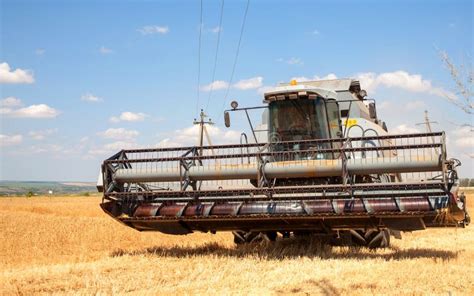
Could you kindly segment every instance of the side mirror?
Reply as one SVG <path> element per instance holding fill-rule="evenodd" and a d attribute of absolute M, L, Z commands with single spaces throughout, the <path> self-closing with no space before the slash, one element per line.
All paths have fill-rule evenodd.
<path fill-rule="evenodd" d="M 370 103 L 368 107 L 369 111 L 369 115 L 371 119 L 375 119 L 377 118 L 376 109 L 375 103 Z"/>
<path fill-rule="evenodd" d="M 230 123 L 230 116 L 229 112 L 225 111 L 224 114 L 224 119 L 225 125 L 228 129 L 229 128 L 231 124 Z"/>

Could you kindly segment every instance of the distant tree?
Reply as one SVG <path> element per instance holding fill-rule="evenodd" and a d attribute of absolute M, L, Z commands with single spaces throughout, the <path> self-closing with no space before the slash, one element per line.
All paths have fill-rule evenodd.
<path fill-rule="evenodd" d="M 468 187 L 469 185 L 469 181 L 471 181 L 467 178 L 463 178 L 461 179 L 460 180 L 460 186 L 463 187 Z"/>
<path fill-rule="evenodd" d="M 470 187 L 474 187 L 474 178 L 472 178 L 471 180 L 470 178 L 469 184 L 466 186 Z"/>
<path fill-rule="evenodd" d="M 474 127 L 472 123 L 473 121 L 472 117 L 474 113 L 473 92 L 473 86 L 474 74 L 469 57 L 467 64 L 456 65 L 451 59 L 446 51 L 438 50 L 441 59 L 448 70 L 454 84 L 455 93 L 459 97 L 454 97 L 451 95 L 446 94 L 445 97 L 447 101 L 459 108 L 459 110 L 471 117 L 468 122 L 454 123 L 456 125 L 462 127 L 469 127 L 471 134 L 474 134 Z M 467 156 L 474 159 L 474 154 L 467 154 Z"/>
<path fill-rule="evenodd" d="M 28 191 L 27 195 L 26 193 L 26 197 L 31 197 L 35 194 L 31 191 Z"/>
<path fill-rule="evenodd" d="M 473 94 L 473 90 L 472 88 L 474 75 L 471 64 L 461 65 L 455 65 L 452 61 L 448 54 L 444 51 L 438 51 L 445 66 L 448 70 L 453 81 L 455 85 L 455 91 L 459 98 L 454 98 L 448 95 L 445 96 L 448 101 L 456 106 L 465 113 L 472 115 L 474 114 Z M 472 127 L 472 123 L 467 123 L 467 125 Z"/>

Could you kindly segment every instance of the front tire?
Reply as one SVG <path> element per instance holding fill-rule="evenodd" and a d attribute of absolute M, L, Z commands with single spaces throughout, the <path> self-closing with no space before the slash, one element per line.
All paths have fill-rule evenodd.
<path fill-rule="evenodd" d="M 390 246 L 390 233 L 388 229 L 385 229 L 380 231 L 372 230 L 367 231 L 365 237 L 367 243 L 367 247 L 371 249 L 384 248 L 386 248 Z"/>
<path fill-rule="evenodd" d="M 357 246 L 361 246 L 371 248 L 369 249 L 385 248 L 390 246 L 390 230 L 386 229 L 378 231 L 373 229 L 366 231 L 349 230 L 352 238 L 352 243 Z"/>

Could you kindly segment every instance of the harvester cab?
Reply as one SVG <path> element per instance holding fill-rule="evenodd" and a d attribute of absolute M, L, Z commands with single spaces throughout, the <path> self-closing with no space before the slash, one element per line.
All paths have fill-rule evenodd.
<path fill-rule="evenodd" d="M 101 208 L 121 223 L 141 231 L 159 231 L 170 234 L 187 234 L 196 231 L 209 232 L 232 231 L 237 244 L 303 234 L 324 236 L 334 243 L 365 246 L 372 248 L 389 246 L 390 234 L 397 234 L 401 231 L 421 230 L 430 227 L 465 225 L 468 221 L 464 199 L 457 196 L 457 160 L 447 158 L 444 132 L 390 135 L 384 122 L 377 118 L 375 102 L 366 98 L 367 94 L 355 79 L 338 79 L 282 84 L 264 94 L 264 107 L 240 108 L 234 101 L 224 115 L 226 126 L 230 126 L 230 112 L 245 111 L 255 141 L 248 143 L 207 146 L 122 150 L 103 162 L 101 175 L 104 197 Z M 254 129 L 247 110 L 264 108 L 264 120 L 258 129 Z"/>

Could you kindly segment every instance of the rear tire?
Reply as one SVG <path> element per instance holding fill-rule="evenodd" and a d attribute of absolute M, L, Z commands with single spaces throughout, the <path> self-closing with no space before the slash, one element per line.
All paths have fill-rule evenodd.
<path fill-rule="evenodd" d="M 273 242 L 276 240 L 277 236 L 277 232 L 255 232 L 237 231 L 233 231 L 234 241 L 234 243 L 238 245 L 243 244 L 258 243 L 264 241 L 268 241 Z"/>
<path fill-rule="evenodd" d="M 234 243 L 238 245 L 246 243 L 245 236 L 245 232 L 241 231 L 232 231 L 234 238 Z"/>
<path fill-rule="evenodd" d="M 354 244 L 358 246 L 366 246 L 367 244 L 367 243 L 364 237 L 364 233 L 360 231 L 358 231 L 351 229 L 350 232 L 352 239 L 353 244 Z"/>
<path fill-rule="evenodd" d="M 278 235 L 276 231 L 271 231 L 273 232 L 266 232 L 266 235 L 269 241 L 273 242 L 277 240 L 276 239 Z"/>
<path fill-rule="evenodd" d="M 352 229 L 346 234 L 350 234 L 345 241 L 343 240 L 334 240 L 332 243 L 336 245 L 353 245 L 363 247 L 367 247 L 371 249 L 386 248 L 390 246 L 390 231 L 386 229 L 380 231 L 373 229 L 366 231 Z M 236 245 L 259 243 L 263 241 L 273 242 L 277 239 L 278 233 L 273 231 L 267 232 L 249 232 L 240 230 L 238 231 L 233 231 L 234 241 Z M 311 234 L 300 232 L 294 234 L 297 236 L 307 236 Z M 284 238 L 286 233 L 283 233 Z"/>

